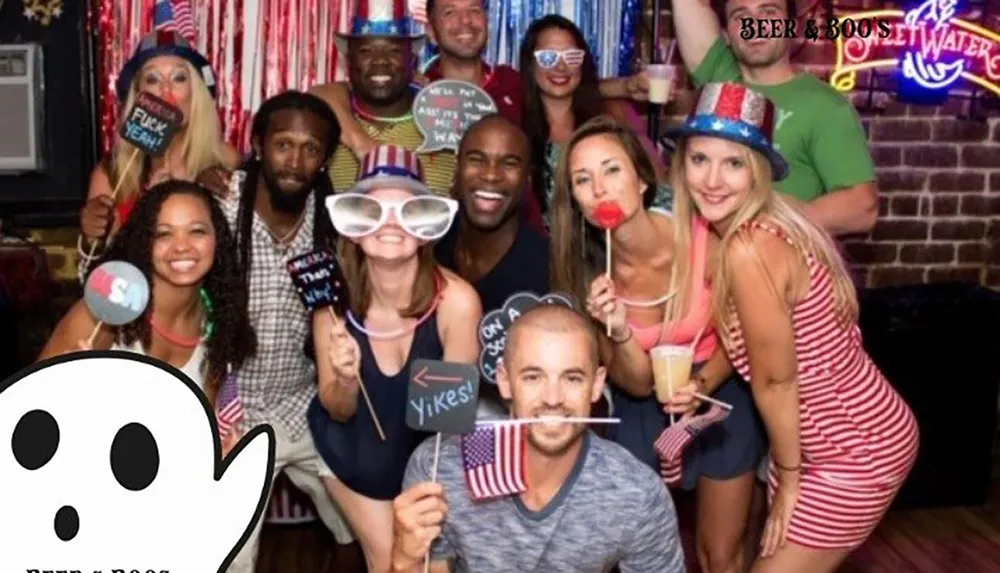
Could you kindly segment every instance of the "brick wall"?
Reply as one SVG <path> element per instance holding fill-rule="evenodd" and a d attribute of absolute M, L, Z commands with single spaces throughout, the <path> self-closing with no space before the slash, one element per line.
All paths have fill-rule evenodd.
<path fill-rule="evenodd" d="M 879 94 L 869 107 L 867 92 L 850 95 L 863 117 L 876 166 L 880 198 L 880 218 L 871 235 L 844 240 L 845 253 L 861 285 L 873 287 L 958 280 L 1000 288 L 1000 118 L 995 108 L 983 122 L 962 119 L 969 114 L 968 104 L 957 99 L 935 107 L 909 106 L 897 103 L 891 94 Z M 833 44 L 820 42 L 807 44 L 797 54 L 794 63 L 826 80 L 834 62 Z M 682 86 L 676 101 L 667 108 L 667 123 L 677 120 L 690 109 L 693 98 L 689 86 Z M 670 41 L 672 34 L 668 9 L 661 12 L 662 44 Z M 652 2 L 647 1 L 646 24 L 650 30 Z M 862 73 L 857 85 L 867 85 Z M 649 57 L 648 44 L 641 51 Z"/>

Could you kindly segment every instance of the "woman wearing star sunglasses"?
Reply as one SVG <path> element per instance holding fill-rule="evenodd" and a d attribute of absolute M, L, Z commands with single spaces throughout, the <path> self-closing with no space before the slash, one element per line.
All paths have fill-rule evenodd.
<path fill-rule="evenodd" d="M 652 159 L 659 184 L 654 197 L 653 206 L 667 211 L 671 210 L 672 194 L 666 182 L 667 169 L 651 140 L 644 136 L 643 122 L 628 103 L 618 100 L 608 100 L 601 96 L 595 61 L 581 32 L 570 20 L 555 14 L 550 14 L 531 23 L 521 44 L 520 62 L 524 91 L 524 128 L 532 144 L 532 188 L 542 208 L 547 228 L 551 222 L 551 206 L 555 191 L 554 181 L 556 169 L 563 147 L 576 128 L 599 115 L 609 115 L 620 123 L 628 126 L 639 136 L 646 151 Z"/>
<path fill-rule="evenodd" d="M 335 318 L 328 312 L 315 313 L 313 324 L 320 392 L 308 411 L 311 432 L 323 463 L 320 473 L 333 500 L 339 505 L 362 546 L 369 571 L 389 571 L 393 528 L 392 500 L 401 492 L 402 479 L 411 453 L 428 434 L 411 430 L 405 423 L 409 370 L 413 361 L 421 358 L 473 364 L 479 359 L 477 328 L 483 310 L 475 290 L 456 275 L 436 265 L 431 242 L 445 236 L 458 209 L 457 201 L 432 194 L 423 182 L 419 160 L 411 151 L 383 144 L 364 157 L 358 183 L 350 191 L 327 198 L 326 207 L 338 235 L 338 253 L 349 295 L 349 310 Z M 369 394 L 377 425 L 359 393 L 362 383 Z"/>

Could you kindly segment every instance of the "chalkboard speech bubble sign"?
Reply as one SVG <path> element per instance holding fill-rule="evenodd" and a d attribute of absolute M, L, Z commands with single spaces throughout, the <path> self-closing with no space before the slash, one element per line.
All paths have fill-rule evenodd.
<path fill-rule="evenodd" d="M 460 141 L 468 128 L 483 117 L 492 113 L 496 113 L 498 109 L 494 101 L 486 91 L 472 84 L 456 80 L 442 80 L 429 84 L 420 91 L 414 100 L 413 115 L 417 126 L 425 140 L 417 152 L 428 152 L 446 149 L 457 151 Z"/>
<path fill-rule="evenodd" d="M 292 259 L 287 264 L 287 268 L 302 302 L 310 312 L 323 307 L 332 307 L 339 316 L 344 316 L 348 306 L 346 283 L 335 255 L 327 249 L 320 249 Z"/>
<path fill-rule="evenodd" d="M 479 326 L 479 341 L 482 349 L 480 354 L 479 367 L 484 378 L 492 383 L 496 383 L 496 368 L 504 353 L 506 337 L 509 328 L 518 317 L 535 307 L 544 304 L 559 304 L 572 308 L 576 307 L 572 297 L 558 293 L 551 293 L 540 297 L 532 292 L 521 292 L 510 295 L 501 308 L 488 312 L 481 320 Z"/>
<path fill-rule="evenodd" d="M 459 435 L 474 432 L 479 390 L 479 373 L 476 365 L 445 362 L 436 360 L 418 359 L 411 365 L 406 414 L 406 422 L 409 427 L 418 431 Z"/>
<path fill-rule="evenodd" d="M 149 301 L 149 283 L 138 267 L 122 261 L 109 261 L 94 269 L 87 279 L 84 291 L 84 302 L 94 318 L 107 325 L 120 326 L 134 321 L 144 313 Z"/>
<path fill-rule="evenodd" d="M 139 91 L 136 96 L 135 101 L 125 118 L 120 130 L 120 134 L 123 139 L 134 145 L 145 154 L 157 157 L 162 155 L 166 150 L 171 140 L 181 126 L 182 114 L 180 110 L 169 103 L 146 92 Z"/>

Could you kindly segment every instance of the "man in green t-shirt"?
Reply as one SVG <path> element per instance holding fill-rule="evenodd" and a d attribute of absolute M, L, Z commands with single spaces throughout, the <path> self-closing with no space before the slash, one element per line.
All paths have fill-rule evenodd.
<path fill-rule="evenodd" d="M 811 219 L 834 235 L 865 233 L 873 228 L 877 218 L 877 193 L 873 163 L 869 153 L 867 139 L 858 115 L 849 101 L 830 86 L 809 73 L 797 73 L 790 64 L 789 39 L 775 38 L 745 40 L 740 37 L 741 19 L 784 19 L 795 13 L 793 0 L 673 0 L 673 15 L 680 53 L 698 88 L 709 82 L 732 81 L 744 83 L 772 100 L 776 107 L 774 137 L 775 147 L 789 163 L 789 176 L 775 185 L 803 209 Z"/>

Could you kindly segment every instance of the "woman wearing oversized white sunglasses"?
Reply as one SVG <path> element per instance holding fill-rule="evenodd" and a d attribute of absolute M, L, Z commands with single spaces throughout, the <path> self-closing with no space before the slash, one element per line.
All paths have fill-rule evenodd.
<path fill-rule="evenodd" d="M 364 158 L 358 183 L 347 193 L 327 198 L 326 208 L 339 235 L 338 254 L 349 293 L 350 308 L 343 317 L 333 318 L 330 313 L 315 313 L 313 324 L 320 393 L 307 412 L 313 437 L 325 467 L 320 468 L 327 490 L 347 518 L 363 549 L 369 571 L 389 571 L 393 529 L 392 499 L 400 493 L 406 465 L 413 450 L 429 435 L 408 429 L 405 419 L 408 380 L 411 361 L 422 358 L 475 364 L 479 354 L 477 330 L 482 311 L 478 296 L 470 284 L 435 263 L 431 242 L 445 236 L 457 211 L 457 202 L 431 194 L 423 182 L 418 158 L 411 152 L 397 146 L 379 146 Z M 361 381 L 367 390 L 382 433 L 367 408 L 359 405 Z"/>

